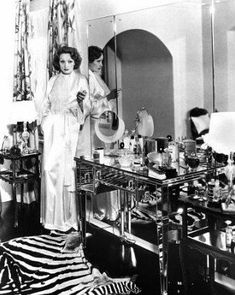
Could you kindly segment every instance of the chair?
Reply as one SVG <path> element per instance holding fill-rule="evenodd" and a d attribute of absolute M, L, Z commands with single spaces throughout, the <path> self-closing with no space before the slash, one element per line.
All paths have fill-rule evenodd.
<path fill-rule="evenodd" d="M 201 136 L 209 132 L 209 129 L 210 119 L 208 111 L 206 109 L 202 108 L 195 107 L 189 111 L 190 124 L 191 130 L 192 138 L 198 142 L 196 143 L 203 143 L 203 140 Z"/>

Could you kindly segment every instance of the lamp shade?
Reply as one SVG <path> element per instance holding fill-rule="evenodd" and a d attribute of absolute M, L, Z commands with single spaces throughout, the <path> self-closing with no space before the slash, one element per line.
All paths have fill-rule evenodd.
<path fill-rule="evenodd" d="M 29 100 L 25 101 L 15 101 L 11 103 L 10 108 L 9 116 L 8 120 L 8 124 L 15 124 L 18 122 L 28 122 L 30 123 L 38 119 L 38 115 L 36 110 L 34 101 L 32 100 Z"/>
<path fill-rule="evenodd" d="M 229 155 L 231 152 L 235 152 L 235 112 L 218 112 L 216 113 L 212 113 L 211 116 L 210 120 L 209 133 L 203 136 L 204 142 L 210 146 L 215 152 Z"/>

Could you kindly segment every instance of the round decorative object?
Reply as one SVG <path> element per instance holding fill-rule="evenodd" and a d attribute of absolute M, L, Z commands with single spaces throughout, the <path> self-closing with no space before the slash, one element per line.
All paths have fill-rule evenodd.
<path fill-rule="evenodd" d="M 105 111 L 100 115 L 99 119 L 96 120 L 95 127 L 95 131 L 98 138 L 102 141 L 106 143 L 112 143 L 118 141 L 123 135 L 125 130 L 125 126 L 124 122 L 121 118 L 117 116 L 117 114 L 112 111 Z"/>
<path fill-rule="evenodd" d="M 199 158 L 195 155 L 189 155 L 185 157 L 185 161 L 187 165 L 191 168 L 196 168 L 198 167 L 200 162 Z"/>

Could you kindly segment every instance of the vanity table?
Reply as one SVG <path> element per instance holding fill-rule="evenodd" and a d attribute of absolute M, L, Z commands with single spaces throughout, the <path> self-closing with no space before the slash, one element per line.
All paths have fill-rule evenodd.
<path fill-rule="evenodd" d="M 39 159 L 41 154 L 37 151 L 35 152 L 26 154 L 14 155 L 7 152 L 0 152 L 0 157 L 2 164 L 6 160 L 10 161 L 10 169 L 2 169 L 0 172 L 0 179 L 10 184 L 12 189 L 12 195 L 15 208 L 15 226 L 20 228 L 21 220 L 21 213 L 18 217 L 17 194 L 17 186 L 21 187 L 20 188 L 20 214 L 23 205 L 24 191 L 24 186 L 30 183 L 34 184 L 34 191 L 36 191 L 37 195 L 40 196 L 40 161 Z"/>
<path fill-rule="evenodd" d="M 215 207 L 210 204 L 207 200 L 203 201 L 194 200 L 192 196 L 180 196 L 179 201 L 184 208 L 183 215 L 184 222 L 183 223 L 182 238 L 180 246 L 181 252 L 180 258 L 184 270 L 183 273 L 184 285 L 187 294 L 188 287 L 190 283 L 188 277 L 186 263 L 186 253 L 189 248 L 195 250 L 207 259 L 206 272 L 206 280 L 210 282 L 211 290 L 214 295 L 214 282 L 226 285 L 226 281 L 233 285 L 234 285 L 234 279 L 228 278 L 228 274 L 224 275 L 221 275 L 216 268 L 217 266 L 218 260 L 226 262 L 229 265 L 235 263 L 235 256 L 234 245 L 228 246 L 226 244 L 226 226 L 225 221 L 230 220 L 234 225 L 235 219 L 234 212 L 227 212 L 222 210 L 221 206 Z M 198 229 L 189 234 L 186 224 L 187 220 L 188 207 L 193 208 L 198 212 L 203 212 L 207 217 L 209 222 L 206 226 Z"/>
<path fill-rule="evenodd" d="M 156 221 L 156 229 L 157 237 L 155 242 L 155 246 L 152 250 L 159 255 L 159 260 L 161 287 L 161 294 L 168 294 L 168 248 L 170 240 L 169 235 L 171 225 L 169 221 L 170 216 L 176 214 L 174 204 L 177 203 L 180 195 L 180 187 L 195 180 L 203 179 L 209 174 L 214 173 L 215 167 L 208 166 L 206 163 L 193 170 L 186 173 L 186 169 L 180 169 L 176 177 L 163 179 L 162 175 L 153 174 L 153 170 L 147 167 L 137 168 L 132 166 L 127 168 L 121 167 L 116 157 L 114 155 L 110 156 L 105 156 L 100 160 L 89 158 L 75 158 L 76 166 L 76 186 L 78 202 L 79 216 L 79 222 L 82 232 L 83 242 L 85 246 L 86 212 L 86 200 L 87 192 L 91 194 L 94 199 L 96 196 L 96 189 L 101 184 L 113 189 L 120 190 L 120 198 L 121 202 L 120 211 L 120 219 L 119 237 L 124 241 L 138 243 L 138 238 L 132 232 L 131 224 L 132 220 L 131 214 L 134 206 L 138 208 L 138 204 L 141 200 L 142 193 L 142 188 L 160 190 L 160 202 L 156 202 L 154 215 L 158 220 L 159 209 L 161 212 L 160 223 Z"/>

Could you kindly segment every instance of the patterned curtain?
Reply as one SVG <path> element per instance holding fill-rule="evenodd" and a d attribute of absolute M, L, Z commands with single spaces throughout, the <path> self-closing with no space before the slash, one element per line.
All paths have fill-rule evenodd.
<path fill-rule="evenodd" d="M 30 54 L 28 48 L 29 28 L 30 30 L 29 14 L 30 0 L 15 0 L 16 6 L 15 29 L 15 55 L 14 74 L 13 97 L 13 101 L 32 100 L 33 96 L 31 89 L 31 82 L 30 75 L 31 77 L 30 60 Z"/>
<path fill-rule="evenodd" d="M 74 12 L 75 0 L 50 0 L 49 15 L 48 31 L 49 37 L 48 43 L 49 47 L 48 64 L 49 78 L 56 73 L 55 72 L 52 65 L 53 57 L 59 46 L 64 45 L 70 45 L 74 34 L 75 28 L 75 17 Z"/>

